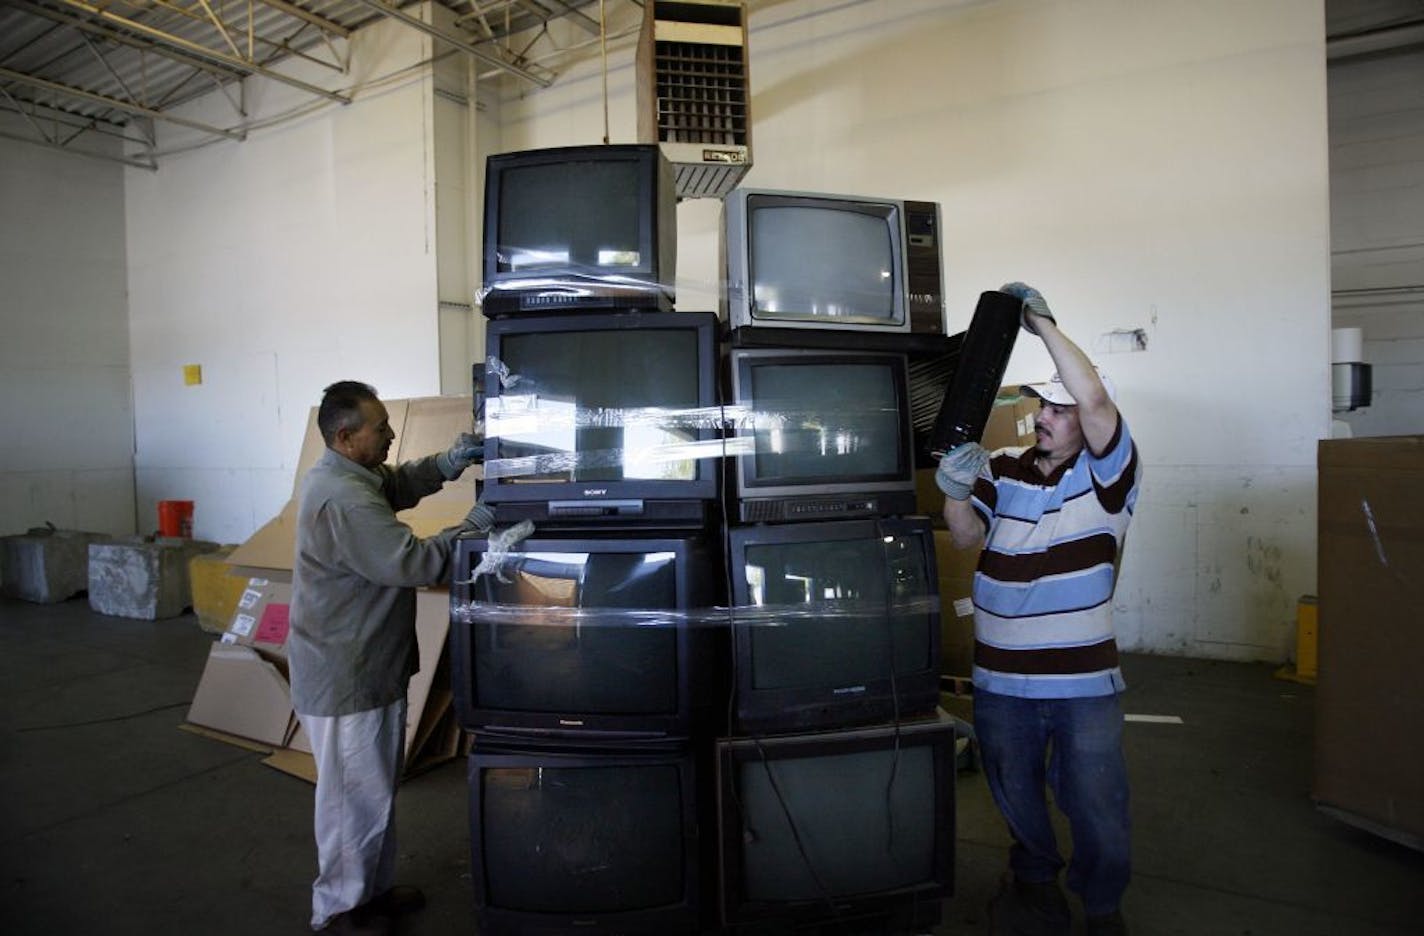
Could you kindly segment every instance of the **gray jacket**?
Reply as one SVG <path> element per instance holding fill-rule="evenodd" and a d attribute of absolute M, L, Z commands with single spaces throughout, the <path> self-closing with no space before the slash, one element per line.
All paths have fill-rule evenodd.
<path fill-rule="evenodd" d="M 301 714 L 324 716 L 343 715 L 383 707 L 405 696 L 410 676 L 419 669 L 415 630 L 415 587 L 443 583 L 447 578 L 453 538 L 460 527 L 452 527 L 426 539 L 419 538 L 394 515 L 439 489 L 445 480 L 432 456 L 391 467 L 365 468 L 329 449 L 304 478 L 299 499 L 288 655 L 294 708 Z"/>

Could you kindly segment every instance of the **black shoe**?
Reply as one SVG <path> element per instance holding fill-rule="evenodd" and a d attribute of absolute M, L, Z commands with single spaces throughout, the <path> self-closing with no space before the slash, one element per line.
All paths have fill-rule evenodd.
<path fill-rule="evenodd" d="M 426 898 L 418 888 L 407 885 L 396 885 L 369 901 L 366 907 L 372 913 L 393 917 L 404 915 L 422 909 L 426 903 Z"/>
<path fill-rule="evenodd" d="M 328 919 L 317 932 L 334 936 L 389 936 L 391 930 L 390 921 L 387 916 L 371 912 L 363 907 L 337 914 Z"/>
<path fill-rule="evenodd" d="M 1115 911 L 1110 914 L 1099 916 L 1091 916 L 1087 918 L 1087 936 L 1126 936 L 1127 930 L 1121 911 Z"/>
<path fill-rule="evenodd" d="M 990 933 L 994 936 L 1069 936 L 1071 925 L 1071 912 L 1067 901 L 1056 881 L 1040 882 L 1027 882 L 1019 881 L 1008 875 L 989 905 Z"/>

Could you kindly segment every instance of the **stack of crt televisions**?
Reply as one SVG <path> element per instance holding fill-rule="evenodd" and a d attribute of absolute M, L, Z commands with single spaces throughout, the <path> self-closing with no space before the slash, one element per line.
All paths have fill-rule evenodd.
<path fill-rule="evenodd" d="M 937 205 L 808 194 L 733 191 L 726 204 L 727 303 L 723 314 L 674 310 L 675 202 L 670 167 L 655 146 L 597 146 L 491 156 L 486 171 L 483 308 L 487 318 L 486 361 L 475 370 L 487 428 L 484 498 L 497 514 L 494 534 L 458 540 L 452 589 L 451 671 L 458 714 L 476 739 L 469 765 L 473 882 L 481 934 L 863 931 L 929 928 L 952 884 L 954 723 L 938 711 L 939 612 L 933 530 L 915 508 L 906 354 L 943 338 Z M 512 544 L 504 532 L 527 519 L 535 532 Z"/>
<path fill-rule="evenodd" d="M 476 737 L 469 762 L 472 867 L 479 931 L 487 936 L 560 932 L 673 934 L 705 931 L 714 919 L 715 841 L 707 836 L 715 809 L 711 744 L 725 722 L 727 661 L 726 591 L 721 532 L 721 423 L 718 387 L 720 332 L 716 312 L 674 312 L 676 204 L 671 167 L 656 145 L 610 145 L 492 155 L 487 162 L 482 305 L 486 318 L 486 361 L 476 368 L 476 394 L 483 397 L 486 439 L 484 498 L 498 520 L 493 534 L 457 540 L 452 588 L 452 675 L 458 715 Z M 509 544 L 503 535 L 520 521 L 532 521 L 533 535 Z"/>
<path fill-rule="evenodd" d="M 718 826 L 719 909 L 724 926 L 752 931 L 923 932 L 940 919 L 941 900 L 953 889 L 954 721 L 938 710 L 940 624 L 934 537 L 929 518 L 917 515 L 907 361 L 912 353 L 944 346 L 938 204 L 877 198 L 739 189 L 726 198 L 724 222 L 726 352 L 728 569 L 733 614 L 730 733 L 715 743 Z"/>

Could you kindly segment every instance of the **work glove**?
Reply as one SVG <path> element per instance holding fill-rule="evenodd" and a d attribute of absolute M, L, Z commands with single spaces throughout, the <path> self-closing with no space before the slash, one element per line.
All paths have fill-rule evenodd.
<path fill-rule="evenodd" d="M 478 461 L 483 461 L 484 455 L 483 439 L 471 433 L 461 433 L 447 451 L 436 455 L 436 465 L 446 480 L 454 480 L 460 476 L 466 468 Z"/>
<path fill-rule="evenodd" d="M 471 509 L 461 524 L 462 530 L 483 533 L 487 533 L 493 528 L 495 521 L 495 512 L 484 503 L 482 496 Z"/>
<path fill-rule="evenodd" d="M 1037 336 L 1038 332 L 1033 322 L 1034 316 L 1040 316 L 1056 323 L 1056 319 L 1039 291 L 1021 282 L 1012 282 L 1001 287 L 1000 291 L 1020 299 L 1021 303 L 1021 324 L 1024 329 Z"/>
<path fill-rule="evenodd" d="M 971 442 L 959 445 L 941 457 L 935 476 L 936 484 L 945 495 L 951 499 L 961 501 L 969 498 L 975 484 L 990 459 L 990 453 L 977 443 Z"/>

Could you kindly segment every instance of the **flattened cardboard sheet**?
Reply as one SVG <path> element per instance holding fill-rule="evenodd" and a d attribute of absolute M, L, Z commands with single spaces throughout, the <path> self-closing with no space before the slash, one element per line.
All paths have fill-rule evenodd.
<path fill-rule="evenodd" d="M 213 645 L 187 717 L 188 722 L 278 747 L 286 742 L 293 718 L 289 684 L 275 666 L 250 647 L 217 642 Z"/>

